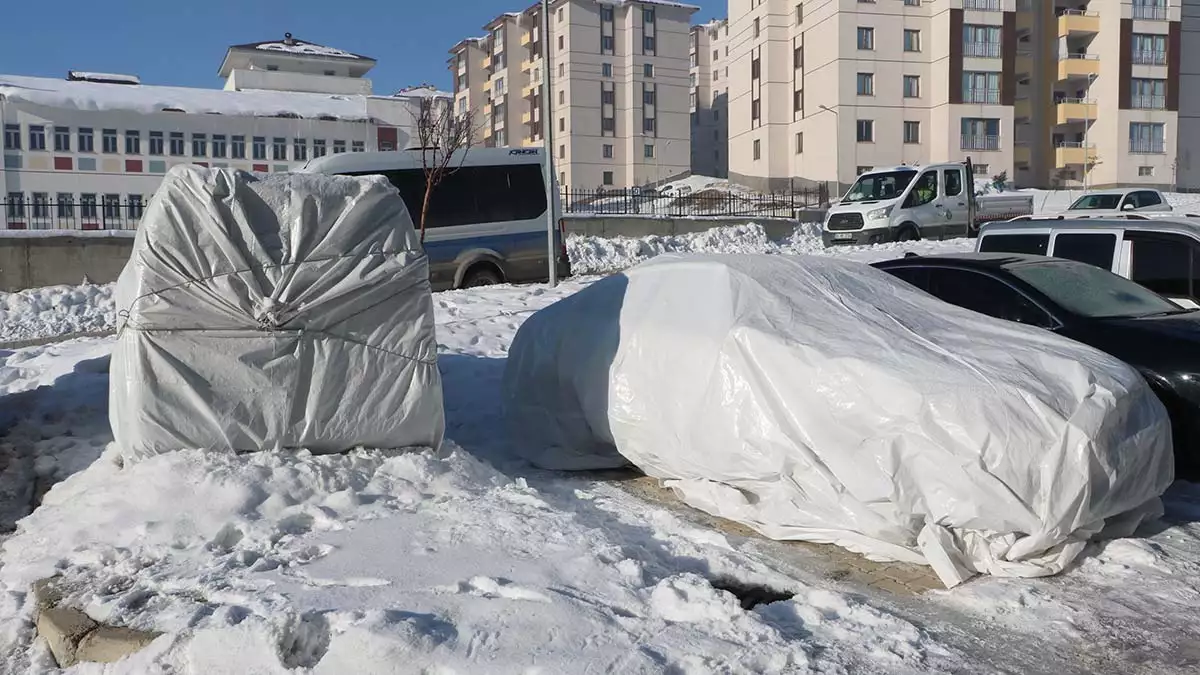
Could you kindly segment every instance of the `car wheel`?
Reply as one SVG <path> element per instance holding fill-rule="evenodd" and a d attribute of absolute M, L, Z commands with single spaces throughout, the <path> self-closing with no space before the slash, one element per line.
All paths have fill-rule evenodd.
<path fill-rule="evenodd" d="M 911 225 L 906 225 L 901 227 L 901 228 L 897 235 L 897 240 L 902 242 L 915 241 L 920 239 L 919 233 L 915 227 Z"/>
<path fill-rule="evenodd" d="M 503 279 L 499 271 L 494 267 L 490 265 L 476 265 L 468 270 L 463 279 L 462 288 L 473 288 L 477 287 L 495 285 L 503 283 Z"/>

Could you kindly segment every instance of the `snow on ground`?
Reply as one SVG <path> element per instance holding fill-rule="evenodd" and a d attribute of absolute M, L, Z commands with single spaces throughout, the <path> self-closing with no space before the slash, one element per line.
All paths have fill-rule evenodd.
<path fill-rule="evenodd" d="M 113 284 L 101 285 L 86 284 L 78 286 L 54 286 L 0 294 L 0 343 L 38 339 L 62 335 L 108 330 L 114 326 Z"/>

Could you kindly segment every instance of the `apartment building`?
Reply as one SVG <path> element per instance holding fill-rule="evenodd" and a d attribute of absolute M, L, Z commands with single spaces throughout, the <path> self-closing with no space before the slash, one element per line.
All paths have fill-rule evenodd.
<path fill-rule="evenodd" d="M 489 74 L 483 64 L 485 59 L 490 59 L 490 49 L 487 36 L 464 39 L 450 50 L 451 55 L 448 64 L 453 80 L 453 104 L 457 113 L 462 114 L 473 110 L 481 112 L 487 102 Z M 474 143 L 482 145 L 484 141 L 484 129 L 490 127 L 479 120 L 474 125 Z"/>
<path fill-rule="evenodd" d="M 224 90 L 142 85 L 136 76 L 75 72 L 62 79 L 0 75 L 0 121 L 3 125 L 3 163 L 0 167 L 0 199 L 6 203 L 2 221 L 9 229 L 58 228 L 107 229 L 136 227 L 143 206 L 171 167 L 183 163 L 270 173 L 293 170 L 313 158 L 336 153 L 407 148 L 420 106 L 446 95 L 428 88 L 409 89 L 391 96 L 371 95 L 371 82 L 364 77 L 375 64 L 374 59 L 287 36 L 283 39 L 229 47 L 219 72 L 226 80 Z"/>
<path fill-rule="evenodd" d="M 730 76 L 728 42 L 729 24 L 726 19 L 692 27 L 691 34 L 690 106 L 691 114 L 691 171 L 695 174 L 724 178 L 728 177 L 728 84 Z"/>
<path fill-rule="evenodd" d="M 559 182 L 573 189 L 637 186 L 661 182 L 690 171 L 691 149 L 689 91 L 690 16 L 698 8 L 666 0 L 552 0 L 548 22 L 550 64 L 549 127 Z M 518 14 L 505 14 L 488 24 L 483 59 L 488 84 L 478 95 L 471 87 L 470 63 L 465 81 L 460 82 L 458 55 L 470 50 L 461 43 L 454 48 L 455 97 L 485 121 L 484 145 L 502 147 L 543 146 L 545 127 L 541 118 L 543 60 L 541 40 L 542 11 L 539 3 Z"/>

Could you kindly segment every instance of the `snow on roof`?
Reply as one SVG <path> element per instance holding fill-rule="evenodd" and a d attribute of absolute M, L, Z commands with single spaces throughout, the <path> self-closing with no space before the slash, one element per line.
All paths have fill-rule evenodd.
<path fill-rule="evenodd" d="M 656 5 L 687 9 L 694 11 L 700 11 L 701 7 L 671 0 L 595 0 L 599 4 L 615 5 L 642 4 Z"/>
<path fill-rule="evenodd" d="M 291 33 L 285 33 L 284 39 L 280 41 L 268 41 L 231 46 L 230 50 L 248 50 L 271 51 L 303 56 L 315 56 L 356 60 L 375 61 L 372 58 L 352 53 L 347 51 L 294 38 Z"/>
<path fill-rule="evenodd" d="M 402 89 L 393 94 L 394 97 L 410 97 L 433 98 L 452 98 L 454 94 L 439 90 L 432 85 L 428 84 L 419 85 Z"/>
<path fill-rule="evenodd" d="M 68 80 L 75 81 L 86 81 L 116 84 L 130 84 L 135 85 L 142 84 L 139 77 L 132 75 L 77 71 L 73 70 L 68 72 Z"/>
<path fill-rule="evenodd" d="M 21 76 L 0 75 L 0 99 L 53 107 L 91 111 L 125 110 L 146 114 L 173 112 L 261 117 L 327 118 L 345 121 L 368 121 L 367 96 L 268 91 L 233 91 L 165 86 L 117 85 Z"/>

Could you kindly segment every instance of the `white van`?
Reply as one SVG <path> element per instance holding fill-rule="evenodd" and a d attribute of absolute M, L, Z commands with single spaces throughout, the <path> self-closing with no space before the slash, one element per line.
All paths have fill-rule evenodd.
<path fill-rule="evenodd" d="M 981 223 L 1033 213 L 1033 197 L 1022 193 L 974 196 L 974 180 L 966 163 L 946 163 L 920 167 L 902 166 L 863 173 L 841 199 L 828 210 L 823 227 L 823 242 L 825 246 L 848 244 L 871 244 L 893 241 L 907 241 L 925 238 L 940 239 L 967 236 L 975 232 Z"/>
<path fill-rule="evenodd" d="M 544 176 L 544 156 L 541 148 L 472 148 L 450 162 L 453 169 L 432 192 L 424 246 L 430 261 L 432 288 L 439 290 L 505 283 L 542 282 L 548 280 L 547 194 Z M 398 151 L 336 154 L 310 160 L 300 172 L 339 175 L 383 175 L 396 187 L 407 206 L 415 227 L 419 227 L 426 183 L 419 149 Z M 559 278 L 569 276 L 569 265 L 558 199 L 554 199 L 556 264 Z"/>
<path fill-rule="evenodd" d="M 1183 307 L 1200 307 L 1200 220 L 1184 217 L 1140 217 L 1132 216 L 1123 218 L 1077 218 L 1058 216 L 1043 218 L 1024 218 L 1006 222 L 989 223 L 982 228 L 975 248 L 980 252 L 1026 253 L 1064 258 L 1092 264 L 1132 280 L 1172 300 Z"/>

